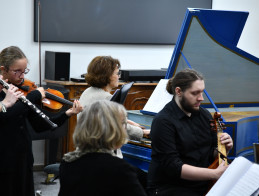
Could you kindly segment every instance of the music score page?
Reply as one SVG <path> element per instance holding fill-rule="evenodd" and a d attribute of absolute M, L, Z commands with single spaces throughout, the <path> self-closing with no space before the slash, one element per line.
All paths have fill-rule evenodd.
<path fill-rule="evenodd" d="M 251 195 L 259 189 L 259 165 L 255 163 L 253 163 L 247 159 L 243 157 L 239 156 L 241 157 L 238 157 L 231 163 L 227 169 L 216 183 L 211 189 L 207 195 L 207 196 L 220 195 L 232 196 L 241 195 Z"/>
<path fill-rule="evenodd" d="M 173 96 L 174 95 L 169 94 L 166 90 L 166 84 L 167 86 L 168 79 L 161 79 L 153 92 L 150 97 L 148 101 L 142 110 L 154 113 L 158 113 L 161 109 L 162 110 L 165 105 L 172 100 Z"/>

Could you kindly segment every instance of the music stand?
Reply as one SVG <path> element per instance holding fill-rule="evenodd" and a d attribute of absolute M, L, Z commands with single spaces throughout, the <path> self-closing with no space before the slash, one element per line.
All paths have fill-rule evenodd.
<path fill-rule="evenodd" d="M 253 143 L 254 157 L 254 162 L 259 164 L 259 143 Z"/>
<path fill-rule="evenodd" d="M 121 89 L 117 89 L 110 100 L 111 101 L 118 102 L 116 103 L 124 104 L 125 101 L 128 93 L 130 89 L 134 83 L 135 82 L 132 82 L 122 85 Z"/>

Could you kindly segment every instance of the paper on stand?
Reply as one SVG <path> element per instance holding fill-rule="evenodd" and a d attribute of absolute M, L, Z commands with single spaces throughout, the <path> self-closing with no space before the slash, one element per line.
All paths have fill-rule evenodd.
<path fill-rule="evenodd" d="M 161 79 L 153 92 L 145 106 L 144 105 L 143 111 L 151 112 L 153 113 L 157 113 L 161 110 L 162 110 L 165 105 L 170 101 L 172 100 L 173 96 L 174 95 L 169 94 L 166 90 L 166 84 L 167 86 L 168 79 Z"/>

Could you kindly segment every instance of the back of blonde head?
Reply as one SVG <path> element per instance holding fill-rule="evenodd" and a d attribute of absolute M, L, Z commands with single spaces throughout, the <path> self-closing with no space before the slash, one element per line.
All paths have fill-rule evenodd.
<path fill-rule="evenodd" d="M 79 157 L 83 154 L 90 152 L 100 152 L 113 150 L 119 148 L 126 143 L 128 138 L 127 133 L 123 125 L 126 120 L 126 112 L 125 107 L 121 105 L 114 102 L 109 101 L 105 100 L 101 100 L 93 103 L 86 107 L 80 116 L 78 120 L 77 125 L 75 131 L 73 135 L 73 140 L 76 148 L 76 152 L 68 154 L 63 158 L 68 161 L 72 158 L 67 157 L 77 152 L 75 156 Z"/>

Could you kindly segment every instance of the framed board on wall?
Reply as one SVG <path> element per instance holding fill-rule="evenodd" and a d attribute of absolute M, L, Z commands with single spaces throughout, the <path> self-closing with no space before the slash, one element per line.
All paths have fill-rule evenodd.
<path fill-rule="evenodd" d="M 38 42 L 38 32 L 40 23 L 41 34 L 40 41 L 45 42 L 80 43 L 97 43 L 120 44 L 175 44 L 182 24 L 187 7 L 194 7 L 211 9 L 213 0 L 140 0 L 66 0 L 34 0 L 34 41 Z M 41 19 L 39 23 L 39 17 Z"/>

